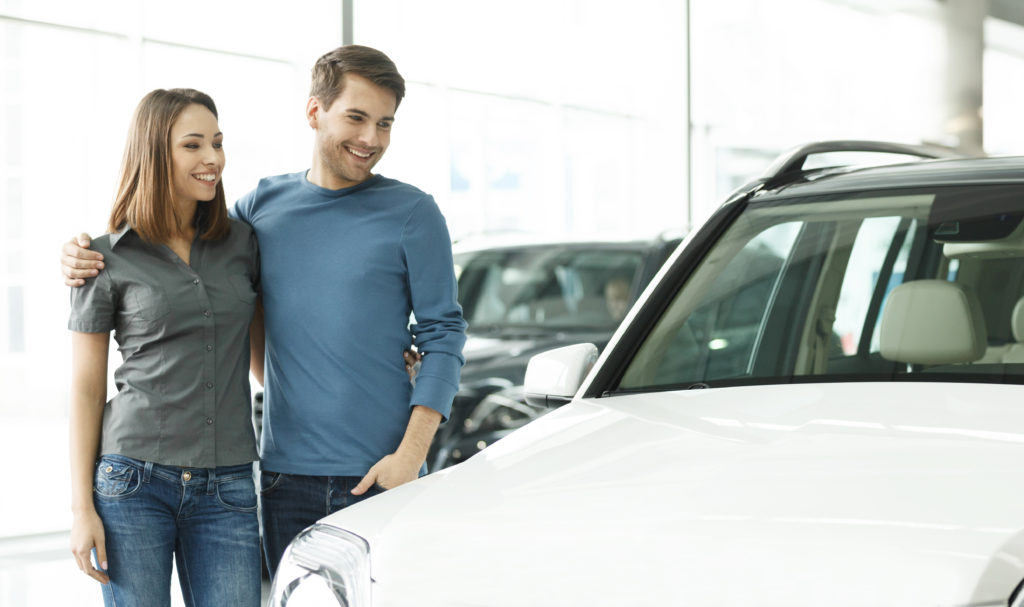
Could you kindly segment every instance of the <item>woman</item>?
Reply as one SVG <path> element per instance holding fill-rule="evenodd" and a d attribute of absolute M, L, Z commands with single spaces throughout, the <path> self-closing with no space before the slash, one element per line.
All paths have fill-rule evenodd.
<path fill-rule="evenodd" d="M 225 162 L 216 109 L 211 97 L 191 89 L 156 90 L 143 97 L 134 115 L 121 169 L 121 180 L 106 234 L 93 242 L 105 256 L 106 270 L 72 293 L 72 397 L 70 423 L 73 513 L 72 550 L 81 570 L 102 583 L 106 605 L 170 605 L 171 558 L 176 559 L 182 594 L 188 605 L 260 605 L 260 555 L 252 464 L 257 454 L 250 414 L 248 333 L 257 299 L 259 264 L 256 242 L 249 225 L 228 219 L 221 177 Z M 124 361 L 114 374 L 118 392 L 106 403 L 108 342 L 111 329 Z"/>

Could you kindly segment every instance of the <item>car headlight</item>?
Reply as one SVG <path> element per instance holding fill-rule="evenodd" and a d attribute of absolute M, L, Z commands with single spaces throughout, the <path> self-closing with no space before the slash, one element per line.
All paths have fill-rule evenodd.
<path fill-rule="evenodd" d="M 550 411 L 548 408 L 534 406 L 525 402 L 522 385 L 489 394 L 480 401 L 463 423 L 464 428 L 467 433 L 483 432 L 506 431 L 520 427 Z"/>
<path fill-rule="evenodd" d="M 349 532 L 328 525 L 316 524 L 302 531 L 291 543 L 282 557 L 272 586 L 270 605 L 274 607 L 336 606 L 353 607 L 370 606 L 371 582 L 369 564 L 369 546 L 363 538 Z"/>

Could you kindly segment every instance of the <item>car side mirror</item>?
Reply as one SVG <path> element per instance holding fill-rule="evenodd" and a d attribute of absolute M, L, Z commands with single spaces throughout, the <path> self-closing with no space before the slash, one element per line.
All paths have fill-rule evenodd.
<path fill-rule="evenodd" d="M 598 348 L 592 343 L 582 343 L 563 347 L 541 353 L 531 358 L 526 369 L 524 385 L 525 397 L 529 404 L 540 407 L 556 407 L 569 402 L 579 389 L 598 356 Z"/>

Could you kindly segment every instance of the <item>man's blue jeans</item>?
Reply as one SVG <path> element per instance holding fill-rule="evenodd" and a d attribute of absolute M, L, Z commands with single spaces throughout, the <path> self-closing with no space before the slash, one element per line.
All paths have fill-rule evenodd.
<path fill-rule="evenodd" d="M 273 575 L 287 546 L 298 533 L 327 515 L 382 492 L 382 488 L 375 486 L 359 497 L 350 493 L 360 481 L 362 477 L 305 476 L 262 471 L 260 493 L 264 551 L 268 570 Z"/>
<path fill-rule="evenodd" d="M 99 459 L 94 480 L 94 503 L 104 526 L 110 584 L 103 586 L 105 605 L 121 607 L 150 607 L 169 606 L 172 558 L 176 559 L 180 586 L 185 603 L 190 607 L 237 605 L 251 607 L 260 606 L 261 575 L 256 495 L 251 464 L 210 469 L 170 467 L 116 455 L 105 455 Z"/>

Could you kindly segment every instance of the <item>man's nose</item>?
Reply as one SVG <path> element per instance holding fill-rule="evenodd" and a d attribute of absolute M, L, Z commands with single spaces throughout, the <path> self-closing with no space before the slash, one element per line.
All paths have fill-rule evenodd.
<path fill-rule="evenodd" d="M 358 135 L 358 139 L 361 143 L 370 147 L 376 147 L 379 143 L 379 135 L 377 125 L 373 123 L 367 122 L 360 129 Z"/>

